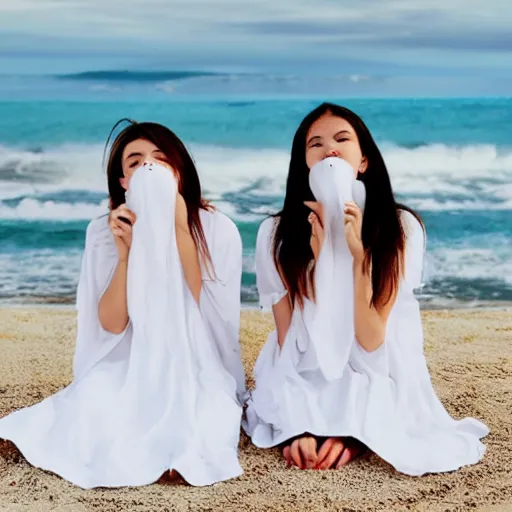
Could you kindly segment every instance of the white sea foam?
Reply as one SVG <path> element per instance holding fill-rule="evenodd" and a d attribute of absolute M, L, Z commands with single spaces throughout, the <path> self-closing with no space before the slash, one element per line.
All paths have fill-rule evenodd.
<path fill-rule="evenodd" d="M 383 151 L 395 192 L 410 206 L 423 210 L 447 210 L 512 209 L 512 151 L 500 153 L 494 146 L 473 146 L 455 147 L 432 145 L 409 149 L 384 144 Z M 71 203 L 57 196 L 60 192 L 78 190 L 106 195 L 106 177 L 102 168 L 102 145 L 67 145 L 36 153 L 0 146 L 0 218 L 87 219 L 104 213 L 107 203 L 90 202 L 86 199 Z M 256 221 L 269 211 L 274 211 L 281 205 L 284 194 L 289 161 L 289 151 L 269 149 L 243 149 L 201 146 L 192 146 L 191 150 L 197 163 L 205 196 L 215 201 L 220 209 L 235 219 Z M 245 204 L 245 197 L 251 197 L 250 207 Z M 259 198 L 266 198 L 265 204 L 258 204 Z M 19 199 L 6 204 L 5 199 Z M 269 199 L 273 206 L 267 206 Z"/>

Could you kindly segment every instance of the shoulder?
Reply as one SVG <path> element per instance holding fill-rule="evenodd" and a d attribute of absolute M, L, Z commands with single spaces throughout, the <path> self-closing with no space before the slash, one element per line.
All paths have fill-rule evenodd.
<path fill-rule="evenodd" d="M 426 250 L 426 237 L 423 222 L 410 212 L 405 210 L 401 210 L 401 220 L 405 236 L 405 259 L 404 264 L 405 276 L 405 288 L 413 290 L 421 286 L 424 262 Z"/>
<path fill-rule="evenodd" d="M 263 242 L 264 240 L 267 241 L 271 240 L 274 236 L 278 221 L 278 218 L 274 217 L 268 217 L 261 223 L 259 228 L 257 237 L 259 241 Z"/>
<path fill-rule="evenodd" d="M 273 262 L 273 253 L 275 232 L 279 221 L 278 217 L 268 217 L 260 224 L 257 235 L 256 242 L 256 255 L 257 265 L 267 265 L 266 261 L 268 260 Z"/>
<path fill-rule="evenodd" d="M 400 220 L 407 240 L 413 238 L 420 238 L 425 239 L 425 228 L 423 222 L 410 212 L 406 210 L 400 209 Z"/>
<path fill-rule="evenodd" d="M 215 245 L 223 244 L 232 247 L 241 246 L 242 242 L 240 233 L 234 221 L 232 220 L 226 215 L 216 210 L 206 211 L 208 210 L 201 210 L 200 213 L 201 220 L 206 237 L 207 235 Z"/>
<path fill-rule="evenodd" d="M 108 238 L 111 234 L 108 223 L 108 214 L 107 214 L 90 221 L 86 229 L 86 243 L 94 243 L 100 240 Z"/>
<path fill-rule="evenodd" d="M 210 213 L 216 225 L 217 229 L 227 233 L 231 236 L 241 237 L 239 231 L 234 221 L 226 215 L 216 210 Z"/>
<path fill-rule="evenodd" d="M 116 255 L 117 251 L 113 235 L 109 228 L 108 219 L 108 214 L 89 221 L 86 231 L 85 249 L 89 252 L 94 251 L 94 253 L 100 253 L 108 255 Z"/>
<path fill-rule="evenodd" d="M 109 229 L 108 220 L 108 214 L 105 214 L 90 221 L 87 227 L 87 232 L 92 234 L 104 232 L 104 231 Z"/>
<path fill-rule="evenodd" d="M 407 279 L 416 287 L 421 285 L 422 272 L 426 251 L 426 236 L 423 222 L 410 212 L 403 210 L 401 212 L 401 219 L 405 236 L 405 263 Z"/>

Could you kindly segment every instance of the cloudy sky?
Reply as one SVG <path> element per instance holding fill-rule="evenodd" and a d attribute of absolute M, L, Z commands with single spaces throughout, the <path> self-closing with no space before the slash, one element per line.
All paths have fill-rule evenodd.
<path fill-rule="evenodd" d="M 326 72 L 368 75 L 489 77 L 512 78 L 512 0 L 360 0 L 349 2 L 336 0 L 0 0 L 0 65 L 3 73 L 15 73 L 29 69 L 35 72 L 62 72 L 112 68 L 199 69 L 311 73 Z"/>

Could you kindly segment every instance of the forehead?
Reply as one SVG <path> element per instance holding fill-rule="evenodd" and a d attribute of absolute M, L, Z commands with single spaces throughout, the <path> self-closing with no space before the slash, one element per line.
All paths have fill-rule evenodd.
<path fill-rule="evenodd" d="M 123 151 L 123 159 L 132 153 L 140 153 L 144 154 L 149 153 L 159 149 L 156 145 L 149 141 L 144 139 L 136 139 L 126 145 Z"/>
<path fill-rule="evenodd" d="M 311 126 L 307 134 L 307 139 L 316 136 L 326 136 L 333 135 L 344 130 L 354 133 L 354 130 L 350 123 L 344 119 L 333 115 L 329 113 L 327 113 L 318 118 Z"/>

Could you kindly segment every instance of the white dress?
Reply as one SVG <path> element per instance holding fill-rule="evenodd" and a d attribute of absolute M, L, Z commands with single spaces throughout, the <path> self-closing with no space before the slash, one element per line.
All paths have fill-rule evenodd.
<path fill-rule="evenodd" d="M 334 248 L 338 244 L 329 232 L 329 208 L 326 208 L 326 236 L 315 273 L 316 304 L 307 299 L 303 311 L 296 305 L 283 347 L 279 349 L 276 331 L 270 334 L 257 360 L 254 372 L 256 385 L 249 401 L 243 426 L 257 447 L 271 447 L 306 432 L 319 436 L 350 436 L 358 439 L 399 471 L 411 475 L 448 471 L 479 461 L 484 456 L 485 446 L 478 440 L 489 432 L 487 427 L 476 419 L 468 418 L 457 421 L 451 418 L 437 397 L 432 386 L 423 351 L 423 336 L 419 304 L 412 291 L 421 285 L 425 241 L 423 228 L 412 214 L 403 210 L 401 218 L 406 235 L 405 276 L 401 282 L 396 302 L 389 316 L 384 343 L 375 352 L 367 352 L 355 339 L 353 321 L 353 286 L 352 263 L 342 242 L 335 253 Z M 272 257 L 272 243 L 276 219 L 270 217 L 261 224 L 257 237 L 256 258 L 257 284 L 262 308 L 269 309 L 287 294 Z M 315 197 L 332 194 L 335 189 L 326 176 L 314 175 L 309 180 L 317 179 Z"/>
<path fill-rule="evenodd" d="M 98 320 L 98 301 L 108 286 L 117 263 L 117 251 L 106 217 L 93 220 L 87 228 L 86 243 L 77 295 L 78 325 L 72 384 L 36 405 L 13 413 L 0 420 L 0 437 L 13 441 L 31 464 L 54 473 L 83 488 L 145 485 L 154 482 L 168 469 L 175 469 L 192 485 L 207 485 L 238 476 L 242 473 L 237 456 L 242 406 L 245 395 L 244 374 L 239 350 L 240 292 L 242 261 L 241 239 L 236 226 L 222 213 L 201 211 L 201 221 L 214 266 L 216 281 L 203 268 L 203 283 L 199 309 L 185 282 L 177 248 L 174 221 L 176 183 L 170 170 L 155 165 L 138 169 L 132 178 L 127 204 L 137 215 L 130 254 L 127 285 L 130 322 L 123 333 L 115 335 L 105 331 Z"/>

